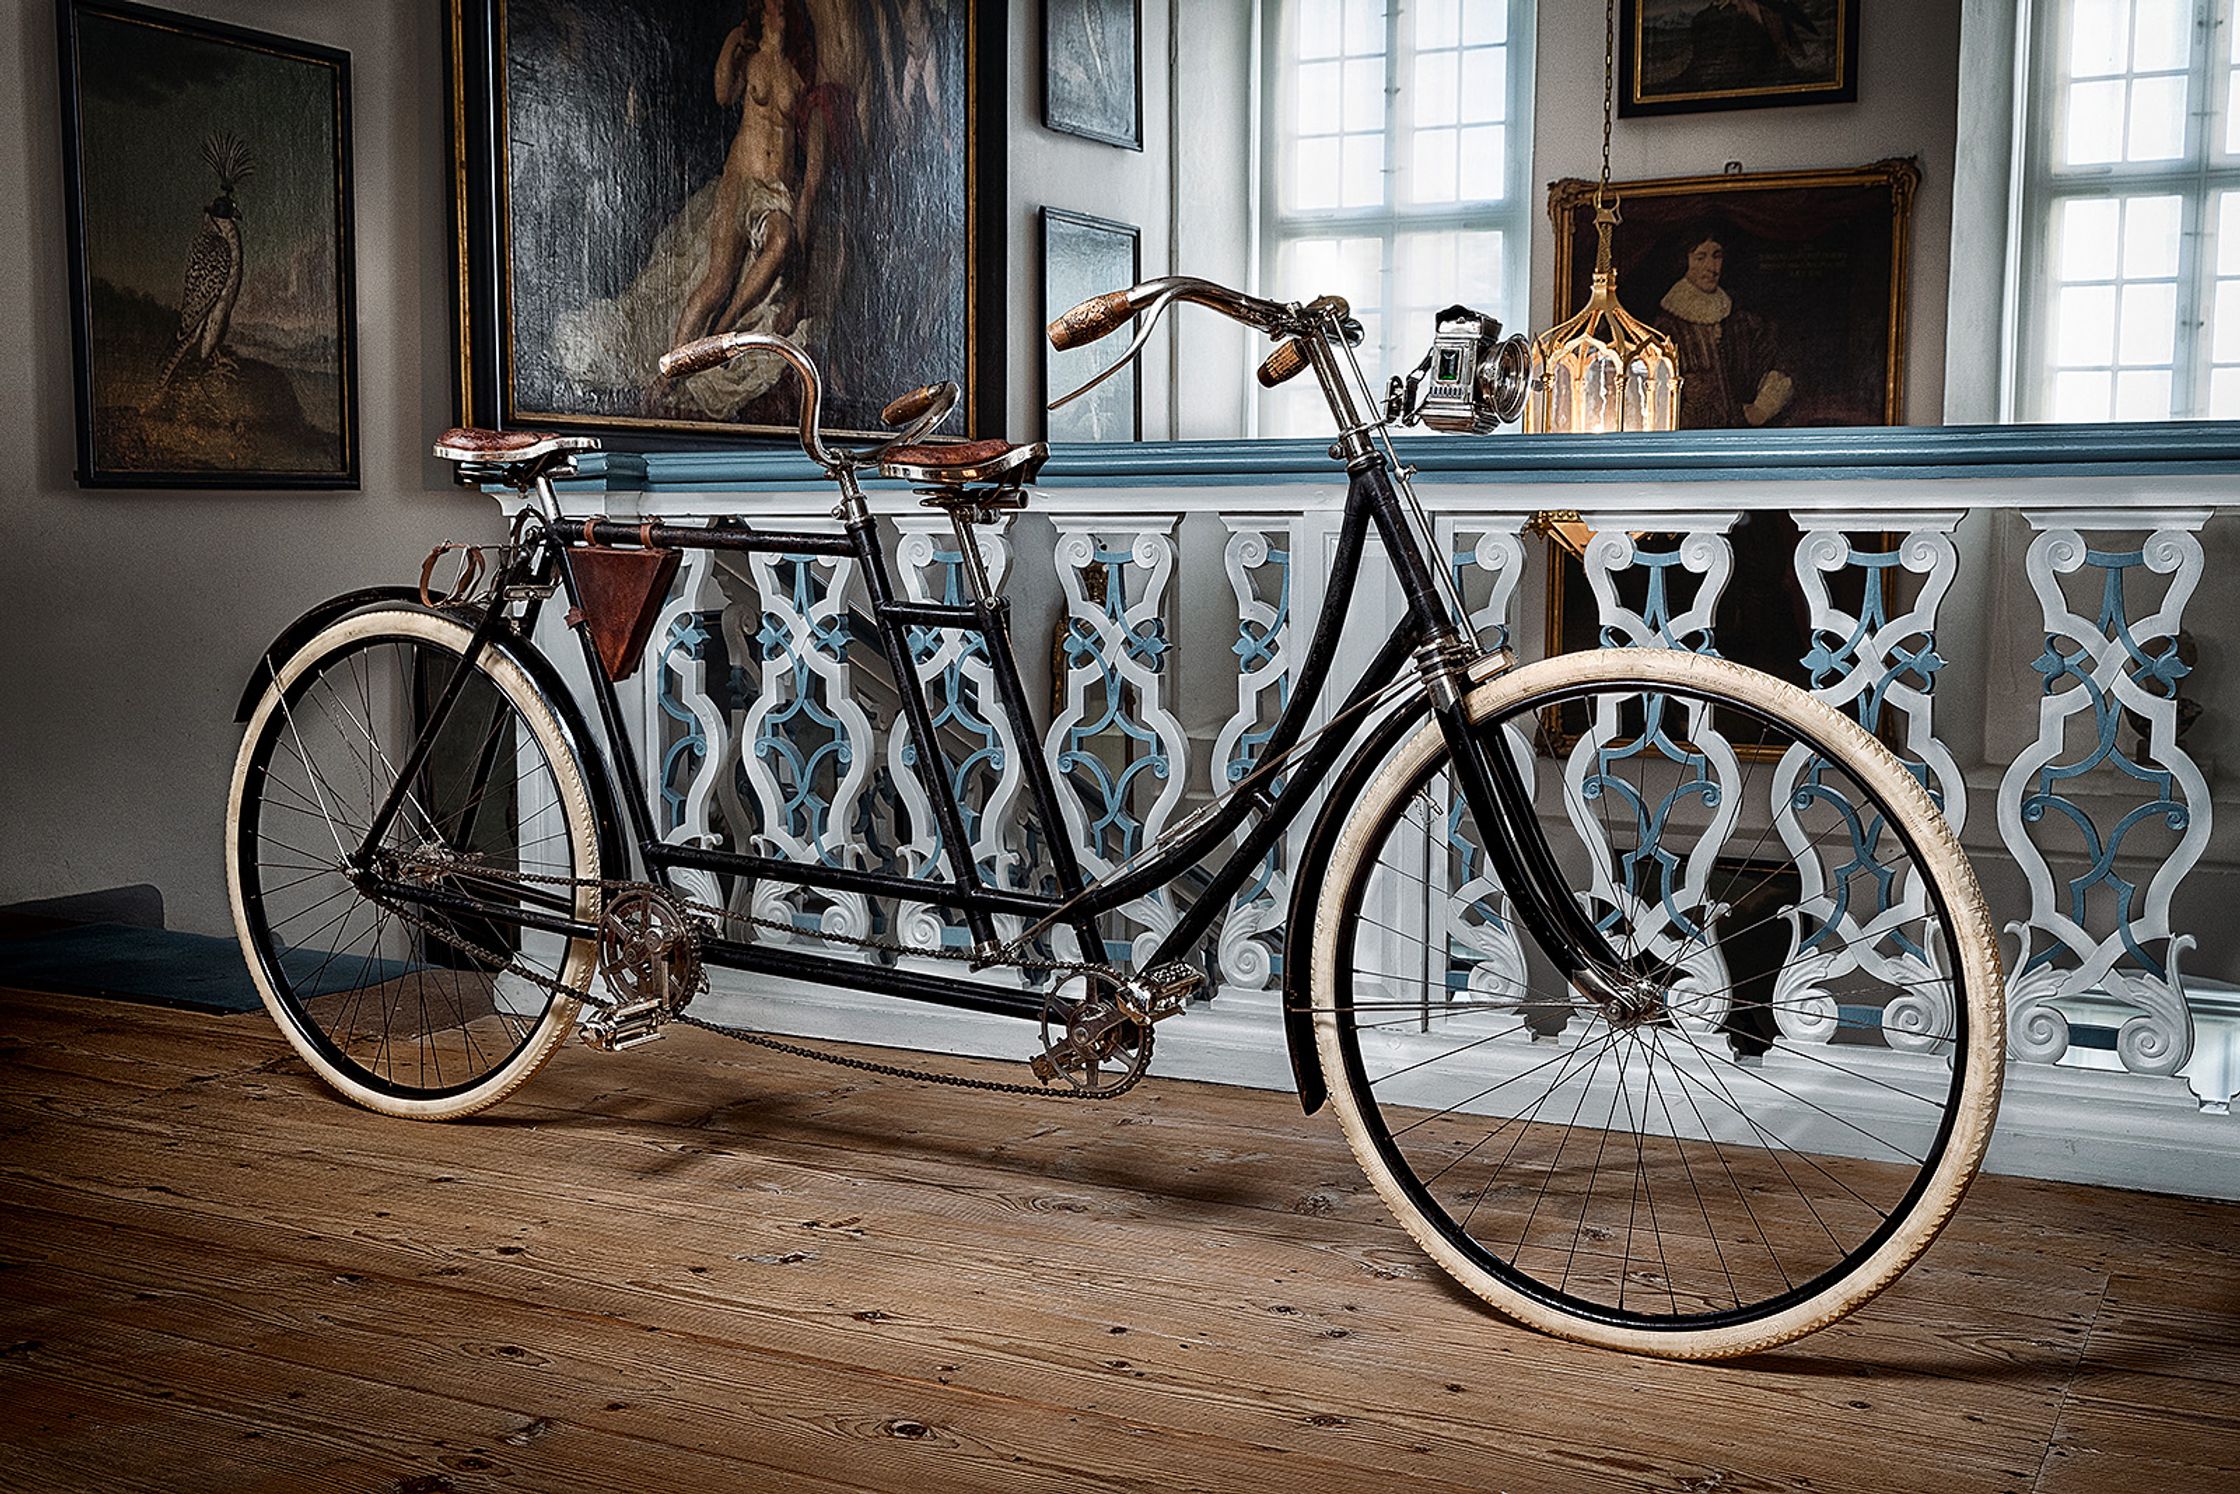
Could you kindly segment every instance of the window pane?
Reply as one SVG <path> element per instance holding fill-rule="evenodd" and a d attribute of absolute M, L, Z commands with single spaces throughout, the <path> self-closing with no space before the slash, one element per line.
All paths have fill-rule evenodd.
<path fill-rule="evenodd" d="M 1341 204 L 1346 207 L 1376 206 L 1384 202 L 1383 177 L 1384 138 L 1381 134 L 1372 136 L 1348 136 L 1344 138 Z"/>
<path fill-rule="evenodd" d="M 2240 364 L 2240 281 L 2228 280 L 2218 282 L 2215 290 L 2211 328 L 2212 360 L 2220 364 L 2233 363 Z"/>
<path fill-rule="evenodd" d="M 2070 37 L 2070 76 L 2075 77 L 2105 76 L 2123 71 L 2127 53 L 2125 35 L 2129 6 L 2122 0 L 2075 0 Z"/>
<path fill-rule="evenodd" d="M 2136 14 L 2131 69 L 2136 72 L 2183 70 L 2189 65 L 2193 25 L 2193 0 L 2136 0 Z"/>
<path fill-rule="evenodd" d="M 1462 117 L 1469 122 L 1499 122 L 1506 118 L 1506 47 L 1471 49 L 1462 54 Z"/>
<path fill-rule="evenodd" d="M 1339 142 L 1335 137 L 1299 141 L 1296 149 L 1293 206 L 1304 209 L 1321 209 L 1338 205 L 1338 184 Z"/>
<path fill-rule="evenodd" d="M 1468 128 L 1462 132 L 1460 166 L 1459 197 L 1467 201 L 1498 201 L 1504 196 L 1506 182 L 1505 127 L 1495 125 Z"/>
<path fill-rule="evenodd" d="M 2153 421 L 2170 419 L 2172 414 L 2172 374 L 2167 370 L 2122 372 L 2117 375 L 2114 418 L 2123 421 Z"/>
<path fill-rule="evenodd" d="M 1385 122 L 1385 65 L 1382 57 L 1347 61 L 1344 66 L 1344 129 L 1348 132 L 1383 131 Z"/>
<path fill-rule="evenodd" d="M 1498 232 L 1453 231 L 1401 234 L 1396 243 L 1396 297 L 1403 323 L 1397 330 L 1403 341 L 1420 336 L 1427 344 L 1431 331 L 1430 314 L 1457 302 L 1488 313 L 1498 310 L 1504 273 L 1502 235 Z"/>
<path fill-rule="evenodd" d="M 1345 0 L 1345 50 L 1350 54 L 1383 53 L 1385 39 L 1385 6 L 1382 0 Z"/>
<path fill-rule="evenodd" d="M 2157 364 L 2164 365 L 2174 362 L 2176 341 L 2176 286 L 2168 283 L 2126 285 L 2122 290 L 2119 345 L 2120 361 L 2127 365 Z"/>
<path fill-rule="evenodd" d="M 1457 62 L 1453 52 L 1418 56 L 1414 69 L 1415 93 L 1412 103 L 1416 122 L 1422 126 L 1452 125 L 1457 119 Z"/>
<path fill-rule="evenodd" d="M 2136 79 L 2132 84 L 2129 114 L 2129 131 L 2125 159 L 2132 161 L 2164 160 L 2180 156 L 2184 150 L 2188 81 L 2183 75 Z"/>
<path fill-rule="evenodd" d="M 2070 165 L 2108 163 L 2121 158 L 2125 85 L 2119 81 L 2073 84 L 2068 93 L 2063 159 Z"/>
<path fill-rule="evenodd" d="M 1507 38 L 1507 0 L 1463 0 L 1463 41 L 1467 46 L 1505 42 Z"/>
<path fill-rule="evenodd" d="M 2103 286 L 2075 286 L 2062 288 L 2057 301 L 2056 363 L 2067 366 L 2111 364 L 2114 360 L 2115 289 Z"/>
<path fill-rule="evenodd" d="M 2061 203 L 2057 222 L 2059 279 L 2070 281 L 2112 279 L 2116 277 L 2120 203 L 2113 199 L 2072 199 Z"/>
<path fill-rule="evenodd" d="M 2109 418 L 2112 375 L 2102 372 L 2064 372 L 2056 375 L 2054 384 L 2053 419 L 2064 422 L 2100 422 Z"/>
<path fill-rule="evenodd" d="M 1423 0 L 1417 11 L 1415 44 L 1419 50 L 1454 47 L 1457 43 L 1459 0 Z"/>
<path fill-rule="evenodd" d="M 2221 420 L 2240 418 L 2240 368 L 2217 368 L 2211 374 L 2208 418 Z"/>
<path fill-rule="evenodd" d="M 1340 0 L 1301 0 L 1298 10 L 1299 20 L 1299 55 L 1303 58 L 1334 57 L 1339 50 L 1339 30 Z"/>
<path fill-rule="evenodd" d="M 2123 273 L 2126 278 L 2176 277 L 2178 271 L 2182 202 L 2176 195 L 2129 199 L 2124 203 Z"/>
<path fill-rule="evenodd" d="M 1413 155 L 1413 200 L 1419 204 L 1455 201 L 1457 189 L 1457 132 L 1451 129 L 1415 131 Z"/>
<path fill-rule="evenodd" d="M 1340 65 L 1334 62 L 1304 64 L 1296 72 L 1296 129 L 1301 133 L 1333 133 L 1340 129 L 1339 101 Z"/>

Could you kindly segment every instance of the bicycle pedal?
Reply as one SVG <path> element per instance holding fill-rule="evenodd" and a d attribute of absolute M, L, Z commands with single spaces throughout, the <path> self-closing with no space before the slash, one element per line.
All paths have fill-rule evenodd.
<path fill-rule="evenodd" d="M 581 1021 L 580 1031 L 586 1045 L 600 1052 L 624 1052 L 659 1039 L 668 1014 L 659 1003 L 643 1003 L 594 1014 Z"/>

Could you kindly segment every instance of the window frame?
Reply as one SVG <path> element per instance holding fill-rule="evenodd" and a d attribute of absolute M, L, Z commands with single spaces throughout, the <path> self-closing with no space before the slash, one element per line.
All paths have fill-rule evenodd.
<path fill-rule="evenodd" d="M 2163 161 L 2060 165 L 2068 93 L 2075 83 L 2067 74 L 2075 0 L 2029 0 L 2018 29 L 2016 125 L 2022 148 L 2015 152 L 2013 268 L 2015 292 L 2008 299 L 2007 366 L 2001 379 L 2000 415 L 2008 421 L 2055 422 L 2059 292 L 2054 243 L 2058 216 L 2067 202 L 2171 195 L 2180 205 L 2170 409 L 2162 419 L 2206 418 L 2213 359 L 2217 202 L 2227 192 L 2240 193 L 2240 151 L 2226 151 L 2219 137 L 2240 101 L 2232 50 L 2235 0 L 2194 0 L 2184 154 Z M 2120 309 L 2110 376 L 2123 370 Z M 2119 298 L 2126 281 L 2119 261 L 2114 284 Z M 2111 388 L 2109 420 L 2122 420 Z"/>
<path fill-rule="evenodd" d="M 1374 206 L 1285 210 L 1282 196 L 1295 168 L 1297 61 L 1286 56 L 1293 19 L 1305 0 L 1256 0 L 1260 46 L 1256 82 L 1260 147 L 1256 155 L 1255 269 L 1262 294 L 1281 300 L 1302 300 L 1323 293 L 1347 294 L 1351 287 L 1286 285 L 1278 277 L 1284 249 L 1296 241 L 1323 238 L 1378 239 L 1382 249 L 1373 306 L 1393 358 L 1402 358 L 1415 339 L 1402 339 L 1392 319 L 1399 285 L 1399 240 L 1412 233 L 1502 231 L 1501 304 L 1476 308 L 1498 316 L 1514 331 L 1529 328 L 1533 225 L 1532 150 L 1536 0 L 1502 0 L 1508 9 L 1504 169 L 1501 199 L 1415 205 L 1407 201 L 1413 164 L 1406 147 L 1414 132 L 1412 90 L 1402 77 L 1415 60 L 1413 24 L 1423 0 L 1385 0 L 1382 201 Z M 1364 370 L 1373 378 L 1405 369 L 1381 368 L 1386 350 L 1363 346 Z M 1266 420 L 1271 390 L 1252 403 L 1255 428 Z M 1427 348 L 1432 328 L 1418 329 Z"/>

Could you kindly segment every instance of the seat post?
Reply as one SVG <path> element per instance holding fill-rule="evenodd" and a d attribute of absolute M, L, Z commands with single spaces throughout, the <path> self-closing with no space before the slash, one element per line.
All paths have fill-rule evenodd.
<path fill-rule="evenodd" d="M 966 504 L 949 505 L 949 514 L 959 547 L 962 572 L 973 601 L 984 609 L 992 604 L 994 587 L 976 542 L 976 516 Z"/>

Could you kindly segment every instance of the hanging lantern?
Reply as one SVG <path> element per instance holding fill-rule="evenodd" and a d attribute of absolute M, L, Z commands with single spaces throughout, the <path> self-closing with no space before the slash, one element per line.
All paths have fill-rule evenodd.
<path fill-rule="evenodd" d="M 1601 433 L 1638 430 L 1667 431 L 1676 428 L 1680 383 L 1676 346 L 1673 340 L 1624 311 L 1617 294 L 1611 247 L 1618 211 L 1598 193 L 1596 219 L 1599 247 L 1590 296 L 1583 310 L 1533 342 L 1529 391 L 1524 418 L 1527 432 Z"/>
<path fill-rule="evenodd" d="M 1610 198 L 1610 145 L 1615 63 L 1615 0 L 1606 5 L 1605 95 L 1601 173 L 1596 198 L 1597 262 L 1586 307 L 1533 342 L 1524 425 L 1528 432 L 1602 433 L 1634 430 L 1667 431 L 1676 428 L 1681 382 L 1675 341 L 1626 312 L 1618 300 L 1612 238 L 1620 217 L 1617 202 Z"/>

